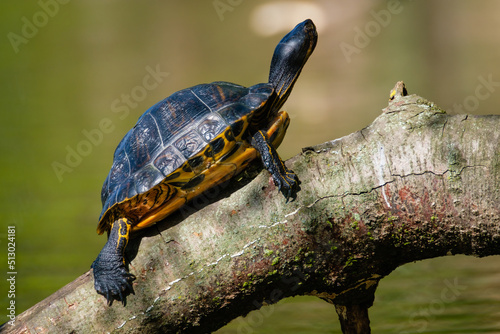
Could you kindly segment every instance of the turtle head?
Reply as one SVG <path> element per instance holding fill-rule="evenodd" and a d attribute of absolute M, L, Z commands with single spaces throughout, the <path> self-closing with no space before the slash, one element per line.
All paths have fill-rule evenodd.
<path fill-rule="evenodd" d="M 269 78 L 269 83 L 274 87 L 279 99 L 277 110 L 283 105 L 291 91 L 303 67 L 316 46 L 317 40 L 317 33 L 316 28 L 312 20 L 308 19 L 299 24 L 285 36 L 284 36 L 275 49 L 271 63 Z"/>

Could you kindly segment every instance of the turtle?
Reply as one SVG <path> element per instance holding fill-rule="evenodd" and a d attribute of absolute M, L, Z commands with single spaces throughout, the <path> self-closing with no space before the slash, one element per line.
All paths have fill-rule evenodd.
<path fill-rule="evenodd" d="M 316 46 L 318 33 L 312 20 L 308 19 L 297 25 L 282 38 L 275 49 L 271 62 L 268 82 L 247 87 L 223 81 L 201 84 L 178 91 L 149 108 L 119 143 L 114 153 L 112 166 L 101 190 L 102 209 L 97 228 L 98 235 L 107 232 L 109 238 L 92 265 L 95 291 L 105 297 L 110 307 L 115 299 L 126 305 L 126 297 L 134 291 L 132 286 L 135 276 L 128 271 L 124 253 L 131 233 L 150 226 L 164 219 L 200 194 L 230 179 L 242 171 L 254 160 L 260 157 L 264 167 L 271 175 L 274 182 L 287 201 L 296 199 L 301 184 L 296 174 L 285 165 L 276 150 L 282 141 L 290 121 L 287 112 L 279 110 L 287 99 L 303 67 Z"/>

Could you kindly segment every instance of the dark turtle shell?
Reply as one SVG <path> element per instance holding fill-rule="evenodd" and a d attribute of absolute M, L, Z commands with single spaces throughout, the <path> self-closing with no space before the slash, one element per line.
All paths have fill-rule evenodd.
<path fill-rule="evenodd" d="M 275 94 L 271 84 L 259 84 L 248 88 L 225 82 L 215 82 L 210 84 L 202 84 L 176 92 L 147 110 L 139 119 L 135 127 L 128 132 L 119 144 L 114 154 L 113 165 L 103 185 L 101 196 L 103 207 L 98 228 L 99 233 L 107 232 L 118 215 L 125 215 L 133 220 L 136 228 L 146 227 L 166 215 L 165 207 L 172 206 L 172 212 L 192 197 L 187 195 L 191 193 L 195 195 L 221 181 L 230 177 L 244 167 L 254 156 L 244 156 L 244 152 L 250 147 L 248 140 L 248 128 L 266 126 L 269 121 L 271 107 Z"/>

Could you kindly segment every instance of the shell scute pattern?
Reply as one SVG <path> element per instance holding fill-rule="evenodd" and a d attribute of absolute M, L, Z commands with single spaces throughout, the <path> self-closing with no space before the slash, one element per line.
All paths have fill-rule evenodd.
<path fill-rule="evenodd" d="M 120 183 L 124 182 L 123 178 L 130 176 L 130 164 L 127 156 L 125 151 L 116 149 L 114 157 L 114 162 L 110 172 L 103 185 L 101 193 L 101 199 L 103 204 L 110 194 L 110 189 L 115 189 Z"/>
<path fill-rule="evenodd" d="M 249 88 L 249 94 L 242 98 L 241 101 L 250 108 L 254 109 L 261 105 L 263 101 L 263 99 L 267 100 L 275 91 L 271 84 L 266 83 L 262 83 L 253 86 Z"/>
<path fill-rule="evenodd" d="M 142 205 L 140 209 L 132 209 L 132 204 L 146 196 L 150 198 L 152 190 L 159 185 L 171 186 L 186 190 L 198 186 L 204 179 L 206 170 L 217 161 L 224 161 L 239 151 L 244 134 L 254 111 L 262 107 L 273 93 L 273 88 L 268 84 L 257 85 L 249 88 L 226 82 L 215 82 L 211 84 L 203 84 L 176 92 L 147 110 L 140 118 L 136 126 L 128 132 L 116 149 L 112 168 L 104 184 L 101 196 L 103 207 L 101 215 L 102 225 L 111 219 L 103 216 L 109 209 L 122 202 L 120 210 L 136 210 L 143 212 L 148 209 Z M 169 188 L 169 194 L 174 192 Z"/>
<path fill-rule="evenodd" d="M 205 119 L 201 121 L 197 128 L 198 131 L 202 136 L 206 142 L 209 142 L 225 129 L 228 125 L 220 116 L 215 113 L 208 115 Z"/>
<path fill-rule="evenodd" d="M 176 170 L 183 163 L 185 158 L 181 154 L 181 153 L 172 146 L 167 146 L 156 158 L 153 163 L 164 175 L 168 175 Z"/>
<path fill-rule="evenodd" d="M 123 200 L 124 199 L 129 197 L 137 192 L 137 191 L 134 179 L 130 178 L 118 186 L 118 191 L 113 192 L 113 194 L 117 194 L 116 195 L 115 201 L 118 202 Z"/>
<path fill-rule="evenodd" d="M 228 105 L 220 109 L 218 112 L 221 116 L 227 122 L 232 125 L 243 117 L 247 115 L 251 112 L 252 108 L 251 110 L 249 107 L 242 103 L 235 103 Z"/>
<path fill-rule="evenodd" d="M 134 182 L 136 186 L 136 193 L 140 193 L 144 192 L 153 187 L 164 179 L 164 175 L 157 169 L 151 164 L 149 164 L 143 168 L 135 174 Z"/>
<path fill-rule="evenodd" d="M 206 106 L 198 100 L 194 98 L 193 94 L 188 90 L 182 90 L 173 94 L 149 109 L 146 113 L 150 113 L 156 120 L 160 127 L 161 138 L 163 145 L 167 145 L 177 138 L 179 134 L 189 127 L 198 119 L 204 115 L 210 112 Z"/>
<path fill-rule="evenodd" d="M 211 84 L 196 86 L 196 88 L 200 87 L 200 89 L 192 89 L 193 93 L 212 111 L 217 111 L 222 107 L 237 101 L 243 96 L 248 95 L 248 88 L 242 86 L 226 82 L 221 81 L 217 82 L 214 82 Z"/>
<path fill-rule="evenodd" d="M 182 136 L 173 143 L 173 145 L 177 150 L 181 152 L 184 158 L 186 159 L 190 157 L 194 154 L 198 152 L 204 147 L 206 146 L 206 142 L 205 142 L 200 134 L 193 129 Z"/>
<path fill-rule="evenodd" d="M 142 168 L 150 162 L 152 157 L 159 149 L 162 143 L 160 139 L 161 137 L 160 131 L 156 121 L 152 114 L 146 114 L 127 135 L 128 138 L 124 141 L 124 151 L 127 152 L 130 164 L 130 168 L 132 171 L 136 171 Z"/>

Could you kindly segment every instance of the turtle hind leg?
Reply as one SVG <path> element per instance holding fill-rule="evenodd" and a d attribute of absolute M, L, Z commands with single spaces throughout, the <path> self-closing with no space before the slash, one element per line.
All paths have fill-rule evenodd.
<path fill-rule="evenodd" d="M 266 134 L 262 131 L 257 131 L 251 139 L 251 144 L 260 154 L 264 166 L 271 174 L 275 183 L 288 202 L 291 197 L 292 201 L 296 199 L 297 193 L 300 189 L 300 182 L 296 174 L 292 170 L 288 169 L 280 157 Z"/>
<path fill-rule="evenodd" d="M 135 276 L 129 273 L 126 268 L 124 257 L 124 252 L 128 242 L 131 225 L 130 221 L 125 218 L 121 218 L 113 223 L 108 240 L 92 265 L 94 277 L 94 286 L 97 292 L 105 296 L 110 307 L 114 299 L 120 300 L 126 306 L 126 296 L 134 292 L 131 283 L 135 280 Z"/>

